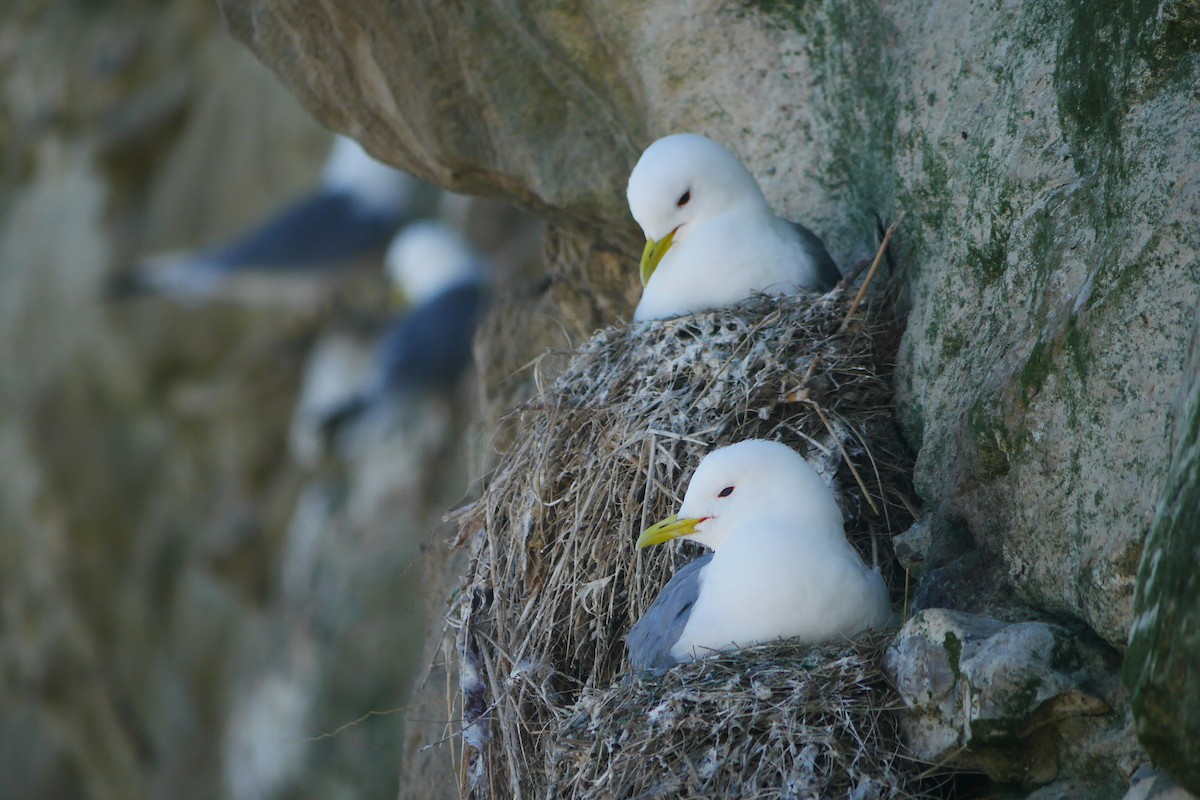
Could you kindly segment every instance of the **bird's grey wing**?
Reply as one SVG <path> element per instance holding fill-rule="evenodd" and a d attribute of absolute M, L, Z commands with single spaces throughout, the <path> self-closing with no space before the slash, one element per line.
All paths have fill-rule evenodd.
<path fill-rule="evenodd" d="M 372 373 L 361 390 L 321 415 L 318 426 L 327 440 L 333 440 L 362 417 L 406 391 L 420 389 L 439 389 L 451 386 L 469 365 L 474 334 L 486 308 L 487 290 L 483 284 L 470 282 L 457 285 L 437 295 L 391 323 L 378 342 Z"/>
<path fill-rule="evenodd" d="M 689 563 L 679 570 L 663 589 L 642 617 L 631 629 L 626 638 L 626 645 L 631 665 L 637 670 L 664 670 L 679 662 L 670 654 L 671 649 L 679 639 L 690 617 L 693 606 L 698 596 L 700 571 L 712 560 L 712 553 Z"/>
<path fill-rule="evenodd" d="M 802 224 L 789 222 L 798 235 L 803 248 L 812 259 L 816 269 L 819 282 L 818 288 L 823 291 L 828 291 L 835 287 L 842 277 L 839 269 L 827 250 L 822 240 L 812 231 Z"/>
<path fill-rule="evenodd" d="M 392 325 L 380 340 L 376 360 L 376 385 L 385 391 L 393 392 L 415 387 L 437 388 L 450 385 L 462 374 L 470 362 L 474 334 L 485 312 L 487 297 L 487 288 L 478 282 L 464 282 L 448 289 L 414 308 L 409 314 Z"/>
<path fill-rule="evenodd" d="M 149 258 L 133 269 L 120 274 L 110 281 L 108 292 L 114 298 L 145 294 L 187 299 L 206 299 L 218 294 L 224 281 L 234 275 L 250 273 L 271 274 L 315 273 L 336 268 L 361 259 L 381 256 L 391 238 L 407 219 L 404 210 L 366 207 L 347 192 L 322 188 L 304 199 L 284 208 L 258 226 L 223 245 L 187 255 L 168 255 Z"/>
<path fill-rule="evenodd" d="M 405 220 L 404 209 L 370 207 L 360 203 L 348 192 L 322 188 L 307 197 L 281 210 L 277 214 L 228 244 L 203 253 L 204 258 L 231 272 L 242 270 L 298 270 L 338 266 L 349 261 L 382 253 L 388 242 Z"/>

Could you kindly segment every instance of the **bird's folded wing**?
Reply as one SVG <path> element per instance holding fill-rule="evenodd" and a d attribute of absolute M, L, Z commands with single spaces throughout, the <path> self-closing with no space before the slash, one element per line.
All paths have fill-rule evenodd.
<path fill-rule="evenodd" d="M 664 670 L 679 662 L 671 654 L 672 647 L 678 642 L 689 619 L 700 589 L 700 572 L 712 559 L 713 555 L 709 554 L 684 565 L 667 584 L 643 616 L 632 628 L 625 639 L 631 665 L 638 670 Z"/>
<path fill-rule="evenodd" d="M 842 277 L 840 271 L 820 238 L 812 231 L 802 224 L 791 222 L 789 223 L 799 236 L 803 248 L 812 259 L 819 279 L 819 288 L 823 291 L 828 291 L 835 287 Z"/>

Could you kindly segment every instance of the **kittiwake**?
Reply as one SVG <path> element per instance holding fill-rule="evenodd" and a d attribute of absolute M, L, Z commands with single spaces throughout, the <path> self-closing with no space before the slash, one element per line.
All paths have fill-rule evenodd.
<path fill-rule="evenodd" d="M 185 299 L 206 299 L 222 293 L 238 278 L 310 278 L 344 265 L 379 257 L 400 227 L 420 214 L 427 203 L 426 187 L 417 179 L 372 158 L 356 141 L 340 135 L 335 142 L 318 188 L 230 242 L 195 253 L 167 253 L 145 259 L 138 267 L 117 277 L 112 287 L 114 295 L 155 294 Z"/>
<path fill-rule="evenodd" d="M 820 643 L 888 625 L 891 615 L 887 589 L 879 572 L 868 568 L 846 539 L 842 514 L 829 487 L 797 452 L 779 442 L 748 440 L 710 452 L 701 462 L 689 484 L 679 513 L 645 529 L 637 543 L 639 549 L 680 537 L 699 542 L 714 551 L 680 568 L 625 639 L 631 664 L 638 669 L 661 669 L 720 650 L 734 649 L 782 638 L 796 638 L 805 643 Z"/>
<path fill-rule="evenodd" d="M 355 421 L 390 405 L 396 398 L 412 391 L 451 388 L 470 362 L 473 337 L 485 310 L 489 274 L 483 259 L 461 235 L 438 221 L 423 221 L 406 226 L 388 249 L 386 267 L 395 292 L 410 306 L 408 312 L 396 317 L 380 337 L 369 377 L 349 398 L 319 413 L 319 426 L 328 438 L 338 438 Z"/>
<path fill-rule="evenodd" d="M 627 196 L 631 213 L 647 238 L 639 269 L 644 289 L 633 320 L 660 319 L 733 305 L 758 292 L 783 295 L 805 290 L 831 290 L 842 277 L 820 238 L 806 227 L 775 216 L 754 177 L 733 154 L 712 140 L 696 134 L 682 133 L 659 139 L 645 150 L 629 177 Z"/>

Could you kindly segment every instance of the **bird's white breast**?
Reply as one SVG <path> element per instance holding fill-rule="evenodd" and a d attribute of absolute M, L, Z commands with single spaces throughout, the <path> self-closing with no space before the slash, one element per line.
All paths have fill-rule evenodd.
<path fill-rule="evenodd" d="M 755 644 L 781 638 L 797 637 L 811 644 L 851 636 L 868 628 L 886 626 L 890 615 L 886 589 L 880 576 L 867 568 L 838 530 L 809 537 L 778 523 L 758 526 L 749 525 L 729 537 L 700 576 L 700 592 L 681 637 L 670 652 L 680 660 L 702 656 L 708 651 Z"/>
<path fill-rule="evenodd" d="M 644 290 L 634 316 L 635 321 L 662 318 L 729 306 L 746 299 L 756 292 L 779 294 L 795 293 L 797 286 L 816 286 L 816 268 L 795 235 L 768 211 L 738 210 L 688 224 L 677 233 L 675 242 L 665 255 Z"/>

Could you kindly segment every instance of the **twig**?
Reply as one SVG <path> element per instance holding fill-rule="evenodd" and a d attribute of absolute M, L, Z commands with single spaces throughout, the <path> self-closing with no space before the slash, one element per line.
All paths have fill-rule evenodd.
<path fill-rule="evenodd" d="M 388 716 L 415 708 L 421 704 L 410 704 L 385 710 L 369 710 L 357 718 L 341 724 L 332 730 L 320 732 L 316 735 L 296 740 L 302 742 L 315 742 L 336 737 L 345 730 L 359 725 L 376 716 Z"/>
<path fill-rule="evenodd" d="M 878 249 L 867 275 L 850 305 L 839 329 L 839 333 L 844 332 L 847 327 L 852 316 L 865 295 L 867 289 L 874 277 L 885 253 L 892 235 L 904 216 L 903 210 L 889 226 Z"/>
<path fill-rule="evenodd" d="M 796 388 L 784 394 L 783 400 L 787 402 L 796 402 L 803 401 L 808 399 L 808 385 L 820 360 L 820 354 L 814 354 L 804 376 Z"/>
<path fill-rule="evenodd" d="M 832 437 L 838 449 L 859 485 L 867 502 L 874 513 L 878 516 L 879 512 L 865 484 L 843 446 L 839 438 L 821 407 L 814 401 L 809 401 Z"/>
<path fill-rule="evenodd" d="M 872 259 L 862 259 L 855 263 L 838 284 L 843 289 L 849 288 L 854 282 L 872 263 Z"/>
<path fill-rule="evenodd" d="M 815 369 L 820 360 L 820 353 L 813 355 L 802 381 L 802 386 L 806 386 L 811 379 L 815 371 Z"/>

